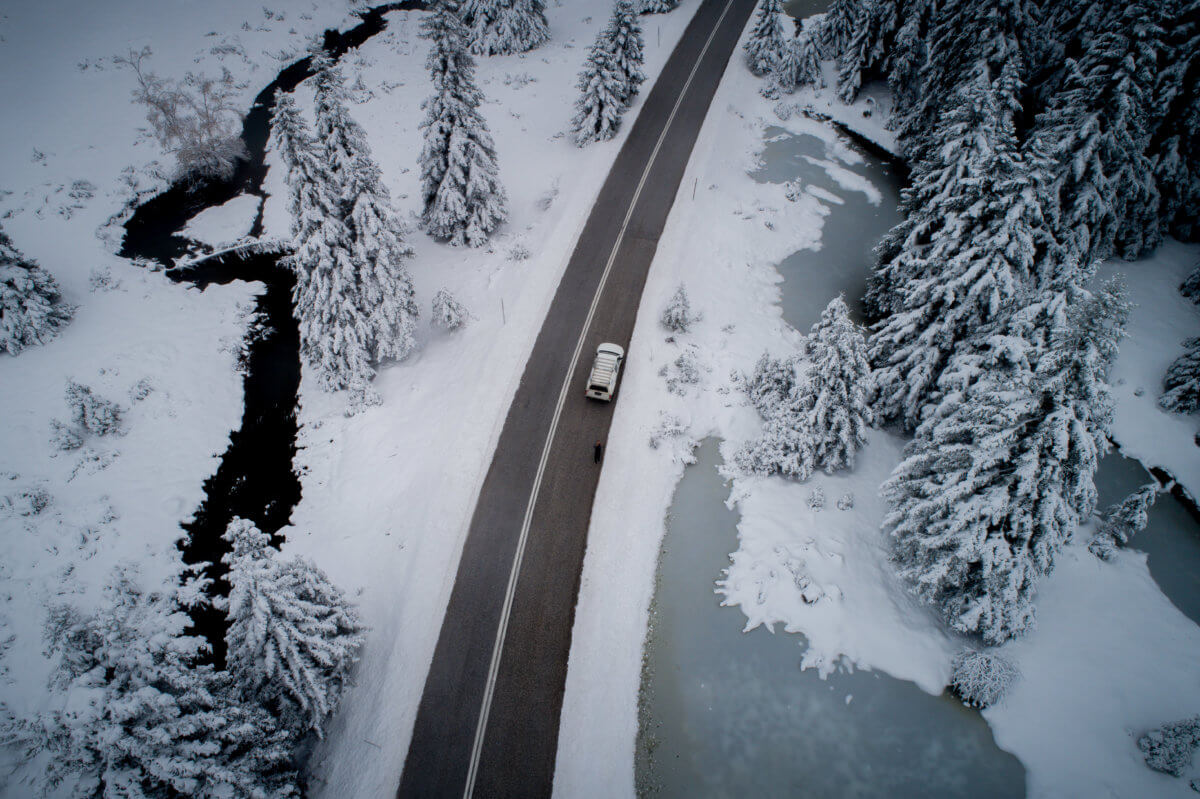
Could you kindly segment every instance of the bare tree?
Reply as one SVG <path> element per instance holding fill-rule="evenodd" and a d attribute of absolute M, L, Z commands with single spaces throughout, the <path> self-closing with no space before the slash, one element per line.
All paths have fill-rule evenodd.
<path fill-rule="evenodd" d="M 114 59 L 117 64 L 129 67 L 137 78 L 138 86 L 133 93 L 134 99 L 147 108 L 147 119 L 156 138 L 164 149 L 175 156 L 177 163 L 176 178 L 197 181 L 213 179 L 226 180 L 232 177 L 237 162 L 248 157 L 239 133 L 243 116 L 237 105 L 238 86 L 228 69 L 223 68 L 219 78 L 188 72 L 181 81 L 157 76 L 147 68 L 145 63 L 153 51 L 146 47 Z"/>

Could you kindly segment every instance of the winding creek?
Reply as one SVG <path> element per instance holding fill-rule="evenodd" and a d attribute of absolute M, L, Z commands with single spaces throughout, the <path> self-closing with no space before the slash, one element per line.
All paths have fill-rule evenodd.
<path fill-rule="evenodd" d="M 168 269 L 167 278 L 203 289 L 212 284 L 225 284 L 239 280 L 263 282 L 266 290 L 257 299 L 256 312 L 265 332 L 249 336 L 244 381 L 244 410 L 240 429 L 233 431 L 216 473 L 205 482 L 205 498 L 191 520 L 183 525 L 186 534 L 179 544 L 187 564 L 208 563 L 204 573 L 215 580 L 212 591 L 223 596 L 229 592 L 221 557 L 229 548 L 221 536 L 234 515 L 249 519 L 281 543 L 278 531 L 287 524 L 301 493 L 300 481 L 292 469 L 298 431 L 296 412 L 300 379 L 299 336 L 291 299 L 295 276 L 279 264 L 279 254 L 232 254 L 186 270 Z M 121 257 L 143 259 L 169 267 L 186 252 L 188 241 L 177 235 L 190 218 L 206 209 L 218 206 L 241 194 L 263 196 L 262 185 L 267 172 L 265 156 L 276 90 L 291 91 L 312 74 L 308 57 L 286 67 L 258 96 L 244 120 L 242 134 L 248 154 L 229 181 L 193 187 L 179 182 L 136 208 L 126 224 Z M 344 32 L 325 31 L 324 49 L 336 59 L 386 29 L 386 12 L 424 7 L 422 0 L 408 0 L 376 6 L 362 13 L 360 24 Z M 213 662 L 224 663 L 224 613 L 208 607 L 192 610 L 194 628 L 211 642 Z M 249 235 L 262 235 L 262 205 Z"/>

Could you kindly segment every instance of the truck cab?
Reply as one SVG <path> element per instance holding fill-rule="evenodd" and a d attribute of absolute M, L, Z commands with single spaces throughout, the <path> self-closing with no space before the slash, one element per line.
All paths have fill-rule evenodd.
<path fill-rule="evenodd" d="M 597 348 L 594 362 L 589 375 L 585 396 L 589 398 L 605 401 L 611 401 L 616 389 L 621 365 L 625 354 L 623 348 L 616 344 L 610 343 L 602 343 Z"/>

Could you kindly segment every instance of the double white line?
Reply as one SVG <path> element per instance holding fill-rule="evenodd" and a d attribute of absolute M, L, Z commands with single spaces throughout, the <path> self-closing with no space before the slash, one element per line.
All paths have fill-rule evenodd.
<path fill-rule="evenodd" d="M 734 0 L 728 0 L 698 56 L 663 128 L 647 163 L 628 207 L 619 233 L 615 240 L 590 307 L 561 388 L 524 517 L 513 564 L 511 569 L 493 650 L 479 718 L 476 729 L 464 794 L 465 799 L 472 798 L 511 611 L 533 515 L 549 455 L 573 376 L 596 310 L 627 228 L 646 182 L 670 128 L 699 68 Z"/>

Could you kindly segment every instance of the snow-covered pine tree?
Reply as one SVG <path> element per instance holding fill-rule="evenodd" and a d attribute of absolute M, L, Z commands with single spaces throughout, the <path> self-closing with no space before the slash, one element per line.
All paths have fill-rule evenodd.
<path fill-rule="evenodd" d="M 792 81 L 794 86 L 799 87 L 810 85 L 824 89 L 825 83 L 817 45 L 810 30 L 804 27 L 792 41 L 780 64 L 780 70 L 786 73 L 785 79 Z M 792 63 L 796 64 L 792 73 Z"/>
<path fill-rule="evenodd" d="M 1165 50 L 1161 58 L 1153 105 L 1157 112 L 1157 121 L 1150 140 L 1148 155 L 1154 166 L 1155 179 L 1160 196 L 1159 216 L 1164 228 L 1181 240 L 1195 240 L 1200 233 L 1200 145 L 1195 134 L 1200 128 L 1200 1 L 1183 0 L 1172 5 L 1162 26 L 1166 33 Z"/>
<path fill-rule="evenodd" d="M 1037 282 L 1037 270 L 1051 260 L 1044 257 L 1054 243 L 1045 238 L 1037 189 L 1018 151 L 1011 112 L 1001 106 L 984 61 L 978 68 L 940 124 L 935 138 L 941 143 L 914 177 L 914 186 L 903 198 L 910 216 L 885 243 L 901 241 L 897 257 L 881 264 L 873 280 L 872 303 L 894 311 L 875 325 L 869 343 L 872 362 L 877 367 L 878 411 L 883 419 L 900 419 L 913 428 L 950 355 L 969 347 L 1010 314 Z"/>
<path fill-rule="evenodd" d="M 866 345 L 862 331 L 851 320 L 844 299 L 840 296 L 833 299 L 824 310 L 819 321 L 813 325 L 809 338 L 810 365 L 804 390 L 809 404 L 805 426 L 812 439 L 816 463 L 829 473 L 842 468 L 853 468 L 857 451 L 866 445 L 866 431 L 874 422 L 874 413 L 870 404 L 873 385 L 873 375 L 867 358 Z"/>
<path fill-rule="evenodd" d="M 432 301 L 432 324 L 450 331 L 456 330 L 464 324 L 470 316 L 467 309 L 453 297 L 447 289 L 441 289 L 436 292 Z"/>
<path fill-rule="evenodd" d="M 1114 504 L 1106 510 L 1103 520 L 1088 547 L 1091 552 L 1103 560 L 1110 560 L 1117 546 L 1125 544 L 1137 533 L 1143 530 L 1148 523 L 1148 514 L 1157 497 L 1159 486 L 1155 483 L 1149 483 L 1134 491 L 1119 503 Z"/>
<path fill-rule="evenodd" d="M 780 474 L 802 480 L 810 476 L 816 464 L 816 453 L 813 439 L 807 427 L 807 412 L 812 406 L 806 386 L 797 373 L 796 358 L 774 359 L 764 353 L 756 365 L 754 373 L 744 381 L 744 388 L 751 402 L 765 421 L 760 438 L 746 444 L 735 456 L 737 466 L 747 472 L 761 474 Z"/>
<path fill-rule="evenodd" d="M 771 416 L 779 405 L 786 400 L 798 384 L 795 358 L 773 359 L 765 351 L 756 364 L 752 375 L 743 378 L 744 389 L 752 404 L 764 418 Z"/>
<path fill-rule="evenodd" d="M 862 0 L 860 22 L 853 31 L 845 47 L 838 57 L 839 75 L 839 96 L 846 102 L 853 101 L 862 85 L 871 79 L 885 75 L 890 66 L 892 41 L 898 28 L 901 0 Z"/>
<path fill-rule="evenodd" d="M 549 29 L 545 14 L 545 0 L 470 0 L 470 8 L 460 10 L 460 16 L 469 29 L 468 39 L 470 52 L 479 55 L 507 55 L 526 52 L 540 46 L 549 39 Z"/>
<path fill-rule="evenodd" d="M 238 684 L 292 727 L 314 730 L 320 737 L 326 719 L 337 706 L 365 634 L 353 607 L 317 566 L 299 559 L 284 563 L 275 561 L 268 537 L 247 520 L 234 518 L 223 537 L 231 543 L 233 550 L 222 559 L 229 567 L 230 596 L 221 603 L 229 616 L 227 668 Z"/>
<path fill-rule="evenodd" d="M 832 0 L 819 31 L 819 43 L 823 57 L 827 59 L 837 59 L 848 50 L 848 45 L 858 31 L 865 27 L 863 0 Z"/>
<path fill-rule="evenodd" d="M 52 276 L 17 250 L 6 233 L 0 228 L 0 351 L 16 356 L 27 346 L 46 343 L 57 335 L 59 330 L 69 322 L 74 312 L 74 307 L 62 301 L 59 286 Z"/>
<path fill-rule="evenodd" d="M 72 380 L 68 380 L 65 395 L 65 401 L 72 414 L 72 421 L 78 429 L 98 435 L 109 435 L 120 431 L 124 410 L 114 402 L 97 394 L 89 387 Z"/>
<path fill-rule="evenodd" d="M 624 110 L 629 106 L 644 80 L 643 63 L 643 42 L 639 23 L 630 0 L 617 0 L 610 23 L 598 34 L 578 79 L 580 95 L 576 102 L 576 114 L 572 121 L 572 130 L 576 142 L 580 147 L 592 142 L 610 140 L 618 129 Z"/>
<path fill-rule="evenodd" d="M 691 312 L 690 303 L 684 285 L 681 283 L 664 308 L 660 316 L 660 322 L 667 329 L 673 332 L 686 333 L 695 319 Z"/>
<path fill-rule="evenodd" d="M 675 9 L 679 4 L 679 0 L 640 0 L 639 14 L 650 14 L 667 13 Z"/>
<path fill-rule="evenodd" d="M 1185 297 L 1195 303 L 1200 305 L 1200 264 L 1198 264 L 1185 279 L 1180 286 L 1180 293 Z"/>
<path fill-rule="evenodd" d="M 761 0 L 751 33 L 744 45 L 748 66 L 755 75 L 764 75 L 770 73 L 781 54 L 785 41 L 783 22 L 781 18 L 783 12 L 780 0 Z"/>
<path fill-rule="evenodd" d="M 1164 378 L 1164 392 L 1159 399 L 1159 405 L 1166 410 L 1179 413 L 1193 413 L 1200 409 L 1200 337 L 1184 341 L 1185 351 L 1169 367 Z"/>
<path fill-rule="evenodd" d="M 257 704 L 240 702 L 226 675 L 198 662 L 207 645 L 202 639 L 183 634 L 190 620 L 173 597 L 141 591 L 129 573 L 119 571 L 105 589 L 105 603 L 90 617 L 68 607 L 52 608 L 47 626 L 48 651 L 56 663 L 51 685 L 58 707 L 23 722 L 19 734 L 30 756 L 46 751 L 46 788 L 74 782 L 72 795 L 143 798 L 170 796 L 239 796 L 275 799 L 298 796 L 296 775 L 291 761 L 294 738 Z"/>
<path fill-rule="evenodd" d="M 1132 0 L 1110 15 L 1104 31 L 1092 38 L 1079 60 L 1068 60 L 1063 88 L 1051 98 L 1049 107 L 1037 116 L 1030 147 L 1047 153 L 1057 166 L 1048 218 L 1054 221 L 1057 237 L 1068 249 L 1069 257 L 1084 264 L 1115 253 L 1132 258 L 1154 247 L 1158 240 L 1158 196 L 1153 166 L 1147 155 L 1157 53 L 1162 34 L 1144 0 Z"/>
<path fill-rule="evenodd" d="M 422 103 L 427 114 L 421 124 L 424 140 L 420 161 L 423 205 L 422 221 L 427 233 L 456 245 L 482 246 L 489 235 L 507 216 L 505 192 L 499 182 L 494 143 L 479 110 L 482 98 L 474 79 L 475 62 L 466 49 L 465 30 L 457 14 L 454 0 L 438 0 L 421 23 L 422 36 L 432 42 L 426 65 L 430 72 L 434 93 Z"/>

